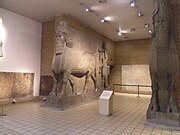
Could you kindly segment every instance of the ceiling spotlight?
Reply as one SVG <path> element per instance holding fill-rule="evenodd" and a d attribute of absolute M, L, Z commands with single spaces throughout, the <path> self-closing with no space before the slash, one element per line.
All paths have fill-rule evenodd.
<path fill-rule="evenodd" d="M 148 29 L 150 30 L 147 32 L 152 33 L 152 29 Z"/>
<path fill-rule="evenodd" d="M 122 32 L 120 27 L 117 31 L 117 32 L 119 36 L 122 35 Z"/>
<path fill-rule="evenodd" d="M 149 28 L 149 24 L 145 24 L 145 28 Z"/>
<path fill-rule="evenodd" d="M 135 5 L 135 1 L 133 0 L 130 2 L 131 7 L 134 7 Z"/>
<path fill-rule="evenodd" d="M 140 10 L 137 14 L 139 17 L 143 16 L 143 15 Z"/>
<path fill-rule="evenodd" d="M 121 31 L 118 31 L 118 34 L 119 36 L 122 35 Z"/>
<path fill-rule="evenodd" d="M 89 8 L 86 8 L 85 11 L 87 12 L 91 12 L 93 11 Z"/>
<path fill-rule="evenodd" d="M 89 8 L 85 8 L 87 9 L 84 11 L 89 12 Z"/>
<path fill-rule="evenodd" d="M 101 19 L 101 22 L 104 23 L 105 21 L 105 19 Z"/>

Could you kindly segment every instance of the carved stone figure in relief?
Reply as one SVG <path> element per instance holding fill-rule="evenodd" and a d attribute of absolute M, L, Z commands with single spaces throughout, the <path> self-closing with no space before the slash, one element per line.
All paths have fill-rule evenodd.
<path fill-rule="evenodd" d="M 108 62 L 107 64 L 108 60 L 108 57 L 106 44 L 103 42 L 101 48 L 99 50 L 99 62 L 100 60 L 99 65 L 100 63 L 99 68 L 99 72 L 101 75 L 101 79 L 102 83 L 101 81 L 102 87 L 103 88 L 107 88 L 108 86 Z"/>
<path fill-rule="evenodd" d="M 0 41 L 0 57 L 3 57 L 3 53 L 2 46 L 3 44 L 1 40 Z"/>
<path fill-rule="evenodd" d="M 66 22 L 62 21 L 61 21 L 57 24 L 56 31 L 56 45 L 55 52 L 53 57 L 52 66 L 52 70 L 54 75 L 53 80 L 53 88 L 50 94 L 48 95 L 51 97 L 56 97 L 61 98 L 65 96 L 66 92 L 65 92 L 68 81 L 70 82 L 72 89 L 72 94 L 76 94 L 74 87 L 73 77 L 77 77 L 80 78 L 84 76 L 85 76 L 85 81 L 84 85 L 83 92 L 87 92 L 88 88 L 89 79 L 92 78 L 94 85 L 94 90 L 96 90 L 96 80 L 94 75 L 95 73 L 95 69 L 96 63 L 95 58 L 93 54 L 87 53 L 81 54 L 75 51 L 74 51 L 70 33 L 69 28 Z"/>
<path fill-rule="evenodd" d="M 152 95 L 150 104 L 148 110 L 147 114 L 147 118 L 151 118 L 152 116 L 155 112 L 170 113 L 176 113 L 177 111 L 174 94 L 176 86 L 178 67 L 178 59 L 175 41 L 174 41 L 172 29 L 172 17 L 169 0 L 157 0 L 157 7 L 153 13 L 153 27 L 154 25 L 153 41 L 151 51 L 150 68 L 150 72 L 152 84 Z"/>

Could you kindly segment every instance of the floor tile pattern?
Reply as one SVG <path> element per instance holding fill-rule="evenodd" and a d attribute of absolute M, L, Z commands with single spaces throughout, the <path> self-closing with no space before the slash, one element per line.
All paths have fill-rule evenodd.
<path fill-rule="evenodd" d="M 13 105 L 7 105 L 3 107 L 4 112 L 8 116 L 0 116 L 0 135 L 180 135 L 180 131 L 174 131 L 161 128 L 144 126 L 146 111 L 150 100 L 150 96 L 140 95 L 140 98 L 137 98 L 137 95 L 123 94 L 115 93 L 114 98 L 113 115 L 109 116 L 100 116 L 98 112 L 98 101 L 94 101 L 86 103 L 63 110 L 56 109 L 47 107 L 42 107 L 42 102 L 35 102 L 21 103 Z"/>

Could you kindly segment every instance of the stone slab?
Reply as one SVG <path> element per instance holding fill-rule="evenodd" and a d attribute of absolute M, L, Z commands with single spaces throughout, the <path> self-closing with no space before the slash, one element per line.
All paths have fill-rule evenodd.
<path fill-rule="evenodd" d="M 0 99 L 6 99 L 17 98 L 29 96 L 33 94 L 34 78 L 34 73 L 25 73 L 9 72 L 0 72 Z"/>

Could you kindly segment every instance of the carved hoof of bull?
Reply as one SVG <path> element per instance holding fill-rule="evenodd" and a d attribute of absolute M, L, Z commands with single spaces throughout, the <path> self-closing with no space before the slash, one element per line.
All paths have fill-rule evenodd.
<path fill-rule="evenodd" d="M 78 94 L 75 92 L 71 92 L 70 96 L 74 96 Z"/>
<path fill-rule="evenodd" d="M 149 107 L 149 109 L 150 111 L 155 113 L 155 112 L 159 111 L 159 106 L 156 104 L 151 104 Z"/>
<path fill-rule="evenodd" d="M 98 90 L 97 87 L 94 91 L 95 92 L 99 91 Z"/>
<path fill-rule="evenodd" d="M 84 94 L 88 92 L 87 91 L 84 91 L 80 94 Z"/>
<path fill-rule="evenodd" d="M 56 96 L 61 99 L 65 96 L 65 93 L 63 91 L 62 93 L 60 93 Z"/>
<path fill-rule="evenodd" d="M 50 93 L 49 96 L 50 97 L 55 97 L 56 95 L 56 93 L 54 91 Z"/>
<path fill-rule="evenodd" d="M 171 104 L 170 104 L 167 106 L 166 113 L 173 113 L 177 112 L 177 108 Z"/>
<path fill-rule="evenodd" d="M 88 93 L 88 90 L 86 90 L 82 93 Z"/>
<path fill-rule="evenodd" d="M 169 106 L 168 105 L 166 112 L 167 113 L 172 113 L 173 111 L 171 107 Z"/>

